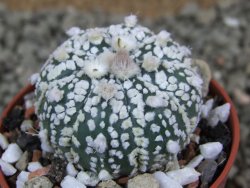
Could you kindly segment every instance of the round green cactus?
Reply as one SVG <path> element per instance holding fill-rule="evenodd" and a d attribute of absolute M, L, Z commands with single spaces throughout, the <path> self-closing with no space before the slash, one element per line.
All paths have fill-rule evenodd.
<path fill-rule="evenodd" d="M 56 156 L 63 157 L 85 171 L 89 172 L 101 180 L 115 178 L 122 176 L 132 176 L 138 173 L 157 170 L 174 159 L 179 151 L 183 149 L 189 141 L 190 135 L 196 126 L 199 119 L 199 112 L 202 101 L 202 80 L 196 69 L 193 68 L 189 49 L 173 41 L 168 32 L 162 31 L 156 35 L 147 28 L 136 24 L 136 16 L 125 17 L 125 24 L 113 25 L 106 28 L 99 28 L 83 30 L 72 28 L 68 33 L 72 36 L 58 48 L 49 58 L 40 73 L 36 83 L 36 108 L 41 126 L 42 147 L 46 151 L 53 151 Z"/>

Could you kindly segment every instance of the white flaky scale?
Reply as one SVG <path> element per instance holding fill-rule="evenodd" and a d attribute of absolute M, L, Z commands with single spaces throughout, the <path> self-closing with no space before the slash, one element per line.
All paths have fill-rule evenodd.
<path fill-rule="evenodd" d="M 165 107 L 169 104 L 168 103 L 166 100 L 159 96 L 148 96 L 146 100 L 146 105 L 147 105 L 153 108 Z"/>
<path fill-rule="evenodd" d="M 147 71 L 149 72 L 156 71 L 158 68 L 160 64 L 160 60 L 156 57 L 150 54 L 146 54 L 145 56 L 144 54 L 144 59 L 142 64 L 142 68 L 143 68 Z"/>
<path fill-rule="evenodd" d="M 99 153 L 104 153 L 108 146 L 107 145 L 107 141 L 105 136 L 101 133 L 99 133 L 93 143 L 94 143 L 93 148 Z"/>

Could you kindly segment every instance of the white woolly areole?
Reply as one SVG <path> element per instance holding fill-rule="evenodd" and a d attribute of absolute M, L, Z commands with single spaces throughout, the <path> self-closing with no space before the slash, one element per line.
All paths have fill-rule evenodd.
<path fill-rule="evenodd" d="M 47 98 L 49 102 L 55 102 L 53 101 L 58 102 L 63 98 L 63 95 L 64 91 L 60 90 L 56 87 L 52 88 L 52 89 L 48 91 Z"/>
<path fill-rule="evenodd" d="M 105 136 L 101 133 L 99 133 L 94 141 L 94 146 L 93 146 L 98 153 L 104 153 L 107 148 L 107 141 Z"/>
<path fill-rule="evenodd" d="M 130 51 L 136 48 L 137 46 L 136 40 L 133 36 L 123 35 L 121 36 L 115 36 L 112 40 L 112 44 L 113 48 L 117 51 L 121 50 L 125 50 Z"/>
<path fill-rule="evenodd" d="M 72 36 L 79 34 L 81 30 L 79 27 L 72 27 L 66 31 L 66 34 L 71 37 Z"/>
<path fill-rule="evenodd" d="M 180 184 L 179 182 L 174 179 L 173 179 L 168 176 L 163 172 L 162 171 L 158 171 L 154 173 L 153 172 L 153 177 L 156 179 L 160 186 L 160 188 L 183 188 Z"/>
<path fill-rule="evenodd" d="M 169 153 L 176 154 L 180 151 L 180 146 L 178 142 L 171 140 L 169 140 L 167 144 L 167 149 Z"/>
<path fill-rule="evenodd" d="M 107 62 L 104 62 L 98 59 L 95 59 L 97 60 L 87 62 L 86 64 L 85 62 L 84 70 L 87 75 L 91 78 L 100 78 L 108 73 L 109 69 L 108 64 L 105 63 Z"/>
<path fill-rule="evenodd" d="M 202 155 L 205 159 L 216 159 L 217 157 L 221 152 L 223 148 L 223 145 L 219 142 L 210 142 L 199 146 L 200 151 Z"/>
<path fill-rule="evenodd" d="M 160 45 L 162 46 L 166 45 L 166 42 L 170 40 L 170 35 L 172 35 L 168 32 L 164 30 L 163 30 L 159 32 L 156 38 L 156 42 Z"/>
<path fill-rule="evenodd" d="M 4 150 L 8 147 L 9 143 L 6 137 L 1 133 L 0 134 L 0 147 Z"/>
<path fill-rule="evenodd" d="M 103 39 L 103 35 L 100 29 L 90 29 L 87 31 L 87 35 L 90 42 L 96 45 L 102 44 L 101 43 Z"/>
<path fill-rule="evenodd" d="M 70 188 L 68 187 L 77 188 L 85 188 L 87 187 L 75 178 L 71 176 L 67 175 L 68 176 L 65 176 L 60 185 L 62 188 Z"/>
<path fill-rule="evenodd" d="M 99 179 L 103 181 L 109 180 L 113 178 L 109 173 L 107 170 L 102 169 L 99 173 L 98 176 Z"/>
<path fill-rule="evenodd" d="M 137 23 L 137 16 L 133 15 L 128 15 L 130 16 L 126 16 L 124 19 L 125 25 L 128 27 L 134 27 Z"/>
<path fill-rule="evenodd" d="M 170 171 L 166 173 L 167 175 L 168 176 L 173 179 L 180 183 L 182 185 L 186 185 L 196 181 L 199 179 L 199 176 L 202 175 L 193 168 L 188 167 L 184 167 L 184 168 L 176 170 Z"/>
<path fill-rule="evenodd" d="M 60 47 L 55 51 L 54 51 L 53 55 L 56 60 L 60 62 L 64 61 L 68 59 L 70 57 L 65 48 L 61 46 L 62 47 Z"/>
<path fill-rule="evenodd" d="M 108 100 L 114 97 L 117 92 L 117 88 L 116 88 L 115 84 L 110 83 L 100 82 L 97 86 L 97 92 L 100 96 L 106 100 Z"/>
<path fill-rule="evenodd" d="M 0 160 L 0 165 L 1 169 L 5 176 L 10 176 L 16 173 L 17 170 L 10 164 L 1 159 Z"/>
<path fill-rule="evenodd" d="M 9 144 L 7 148 L 3 154 L 2 155 L 2 160 L 3 160 L 9 163 L 14 163 L 18 161 L 21 157 L 23 153 L 19 146 L 15 143 L 11 143 L 13 144 Z"/>
<path fill-rule="evenodd" d="M 166 107 L 167 105 L 167 101 L 161 97 L 159 96 L 148 96 L 146 100 L 146 105 L 147 105 L 153 108 Z"/>
<path fill-rule="evenodd" d="M 145 70 L 149 72 L 156 71 L 158 68 L 160 64 L 160 60 L 156 57 L 148 53 L 145 55 L 144 56 L 144 60 L 142 66 Z"/>
<path fill-rule="evenodd" d="M 116 76 L 117 77 L 121 79 L 127 79 L 133 76 L 134 76 L 140 72 L 140 68 L 139 67 L 132 59 L 129 55 L 127 51 L 121 50 L 116 53 L 112 61 L 111 62 L 110 68 L 110 72 Z"/>

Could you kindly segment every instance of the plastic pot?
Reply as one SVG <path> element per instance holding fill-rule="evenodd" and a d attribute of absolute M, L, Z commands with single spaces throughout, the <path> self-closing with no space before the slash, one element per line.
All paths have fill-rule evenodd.
<path fill-rule="evenodd" d="M 227 102 L 231 104 L 231 109 L 229 118 L 228 123 L 228 125 L 232 132 L 232 143 L 230 152 L 229 157 L 222 172 L 221 173 L 213 183 L 212 182 L 211 188 L 224 188 L 227 180 L 228 174 L 231 168 L 232 167 L 238 151 L 240 136 L 240 127 L 237 113 L 235 108 L 230 98 L 224 89 L 214 80 L 213 79 L 210 83 L 209 93 L 213 96 L 219 96 L 223 99 L 225 103 Z M 13 109 L 15 105 L 22 104 L 24 99 L 23 99 L 26 94 L 34 90 L 34 86 L 30 85 L 28 85 L 19 92 L 11 101 L 4 110 L 1 117 L 0 122 L 0 131 L 3 132 L 4 130 L 2 125 L 2 121 L 4 117 L 6 117 L 9 112 Z M 0 171 L 0 187 L 7 188 L 9 187 L 3 174 L 1 170 Z"/>

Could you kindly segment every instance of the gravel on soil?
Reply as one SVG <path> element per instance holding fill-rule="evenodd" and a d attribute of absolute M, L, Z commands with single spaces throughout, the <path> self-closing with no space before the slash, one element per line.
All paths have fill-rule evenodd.
<path fill-rule="evenodd" d="M 212 69 L 214 78 L 219 81 L 228 92 L 235 102 L 241 122 L 241 141 L 239 153 L 236 160 L 235 165 L 230 172 L 227 187 L 230 188 L 238 187 L 247 188 L 250 183 L 250 139 L 249 141 L 250 131 L 248 125 L 250 125 L 250 61 L 250 17 L 250 1 L 240 0 L 236 4 L 224 3 L 222 1 L 210 9 L 202 10 L 195 4 L 188 4 L 177 16 L 164 16 L 156 19 L 140 18 L 140 23 L 147 26 L 156 32 L 165 29 L 171 33 L 174 39 L 183 44 L 190 46 L 194 57 L 207 61 Z M 39 70 L 51 52 L 61 43 L 67 38 L 65 31 L 73 26 L 78 26 L 82 28 L 97 27 L 105 26 L 122 22 L 125 15 L 114 15 L 111 13 L 104 13 L 101 11 L 83 12 L 77 11 L 71 8 L 64 10 L 43 10 L 35 12 L 21 12 L 11 11 L 6 8 L 0 2 L 0 107 L 0 113 L 11 98 L 27 83 L 30 76 Z"/>

